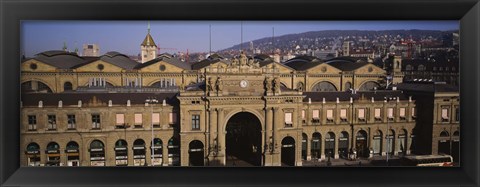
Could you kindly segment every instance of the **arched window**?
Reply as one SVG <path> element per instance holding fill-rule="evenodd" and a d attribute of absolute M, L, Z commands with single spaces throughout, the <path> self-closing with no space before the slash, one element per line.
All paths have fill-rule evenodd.
<path fill-rule="evenodd" d="M 352 88 L 352 84 L 350 82 L 346 82 L 345 85 L 345 89 L 343 90 L 348 90 Z"/>
<path fill-rule="evenodd" d="M 382 138 L 383 134 L 382 131 L 378 130 L 377 130 L 374 135 L 373 138 L 373 153 L 376 155 L 380 155 L 382 152 L 382 144 L 383 136 Z"/>
<path fill-rule="evenodd" d="M 449 133 L 447 131 L 443 131 L 440 133 L 440 137 L 449 137 Z"/>
<path fill-rule="evenodd" d="M 73 88 L 72 83 L 70 82 L 65 82 L 64 85 L 64 91 L 71 91 Z"/>
<path fill-rule="evenodd" d="M 202 142 L 197 140 L 194 140 L 189 143 L 189 165 L 192 166 L 204 166 L 204 146 Z"/>
<path fill-rule="evenodd" d="M 71 141 L 67 143 L 65 151 L 67 156 L 67 165 L 70 166 L 79 166 L 80 162 L 79 161 L 79 147 L 78 143 L 74 141 Z"/>
<path fill-rule="evenodd" d="M 50 142 L 47 146 L 46 152 L 47 156 L 47 161 L 46 165 L 49 166 L 60 166 L 60 150 L 59 152 L 60 146 L 55 142 Z"/>
<path fill-rule="evenodd" d="M 316 84 L 315 85 L 312 89 L 313 92 L 320 92 L 333 91 L 337 91 L 337 89 L 332 83 L 325 81 L 321 81 L 323 82 L 320 82 Z"/>
<path fill-rule="evenodd" d="M 321 144 L 320 139 L 321 141 L 321 137 L 320 133 L 316 132 L 312 134 L 311 151 L 311 155 L 312 159 L 317 159 L 321 157 Z"/>
<path fill-rule="evenodd" d="M 304 133 L 302 133 L 302 160 L 307 160 L 307 152 L 308 136 Z"/>
<path fill-rule="evenodd" d="M 163 161 L 163 141 L 161 139 L 157 138 L 156 137 L 153 141 L 153 147 L 152 145 L 151 149 L 153 148 L 152 156 L 152 160 L 151 165 L 161 165 Z"/>
<path fill-rule="evenodd" d="M 30 166 L 40 166 L 40 148 L 38 144 L 34 142 L 31 143 L 27 145 L 25 153 L 27 157 L 27 165 Z"/>
<path fill-rule="evenodd" d="M 133 152 L 134 166 L 142 166 L 146 165 L 146 161 L 145 160 L 146 156 L 145 141 L 141 139 L 136 139 L 133 144 Z"/>
<path fill-rule="evenodd" d="M 362 91 L 370 91 L 376 89 L 374 88 L 379 88 L 380 86 L 377 82 L 371 81 L 367 81 L 369 82 L 365 82 L 364 85 L 363 83 L 359 90 Z"/>
<path fill-rule="evenodd" d="M 453 134 L 453 136 L 459 136 L 459 131 L 455 131 Z"/>
<path fill-rule="evenodd" d="M 90 144 L 90 166 L 105 166 L 105 156 L 104 143 L 99 140 L 93 140 Z"/>
<path fill-rule="evenodd" d="M 325 155 L 328 157 L 335 158 L 335 151 L 334 153 L 335 147 L 335 134 L 332 132 L 328 132 L 325 137 Z"/>
<path fill-rule="evenodd" d="M 412 71 L 413 70 L 411 65 L 406 65 L 406 69 L 405 67 L 406 71 Z"/>
<path fill-rule="evenodd" d="M 38 81 L 29 81 L 21 84 L 21 92 L 24 93 L 34 92 L 47 93 L 52 93 L 52 89 L 49 86 L 42 82 Z"/>
<path fill-rule="evenodd" d="M 348 158 L 348 154 L 349 150 L 348 151 L 349 145 L 349 136 L 348 132 L 344 131 L 342 131 L 338 140 L 338 153 L 340 158 L 346 159 Z"/>
<path fill-rule="evenodd" d="M 178 166 L 180 165 L 180 142 L 178 138 L 179 137 L 172 137 L 168 142 L 168 161 L 169 165 Z"/>
<path fill-rule="evenodd" d="M 126 141 L 122 139 L 119 139 L 115 144 L 114 151 L 115 149 L 115 162 L 116 166 L 124 166 L 128 165 L 128 151 L 127 146 L 128 146 Z"/>

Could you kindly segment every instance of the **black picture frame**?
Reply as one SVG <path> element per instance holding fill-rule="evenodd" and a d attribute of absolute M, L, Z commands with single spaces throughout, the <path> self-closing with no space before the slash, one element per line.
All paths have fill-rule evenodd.
<path fill-rule="evenodd" d="M 265 0 L 255 1 L 221 0 L 139 1 L 129 0 L 123 1 L 91 0 L 87 1 L 75 0 L 40 0 L 36 1 L 18 0 L 0 0 L 1 31 L 0 38 L 0 72 L 0 138 L 0 185 L 5 186 L 136 186 L 210 186 L 214 185 L 227 186 L 385 186 L 474 186 L 480 185 L 479 176 L 479 104 L 480 22 L 480 4 L 478 0 L 361 0 L 357 1 L 347 0 Z M 295 168 L 264 167 L 260 168 L 223 168 L 211 167 L 207 168 L 175 167 L 156 168 L 140 167 L 108 167 L 98 168 L 82 167 L 78 168 L 60 167 L 19 167 L 19 156 L 21 152 L 19 144 L 20 88 L 20 21 L 25 20 L 100 20 L 106 20 L 460 20 L 460 50 L 461 144 L 461 167 L 454 168 Z"/>

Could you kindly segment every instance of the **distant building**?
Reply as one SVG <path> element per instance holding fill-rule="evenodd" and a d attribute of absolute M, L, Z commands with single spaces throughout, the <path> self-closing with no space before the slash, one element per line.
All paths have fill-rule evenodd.
<path fill-rule="evenodd" d="M 99 45 L 95 44 L 83 44 L 83 51 L 82 56 L 87 56 L 96 57 L 100 56 L 100 50 Z"/>

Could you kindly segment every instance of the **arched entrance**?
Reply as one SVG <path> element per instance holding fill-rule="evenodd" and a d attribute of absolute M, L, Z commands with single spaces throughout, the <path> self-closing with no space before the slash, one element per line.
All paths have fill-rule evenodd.
<path fill-rule="evenodd" d="M 349 134 L 347 132 L 343 131 L 343 133 L 342 131 L 339 138 L 338 153 L 340 158 L 347 159 L 348 157 L 349 139 Z"/>
<path fill-rule="evenodd" d="M 356 147 L 357 155 L 358 157 L 362 157 L 367 158 L 369 155 L 367 140 L 368 139 L 367 134 L 364 130 L 361 130 L 357 132 L 356 137 L 356 144 L 355 149 Z"/>
<path fill-rule="evenodd" d="M 326 156 L 331 158 L 335 158 L 335 134 L 332 132 L 328 132 L 325 137 L 325 154 Z"/>
<path fill-rule="evenodd" d="M 288 136 L 284 138 L 283 138 L 282 142 L 281 153 L 281 158 L 282 166 L 294 166 L 295 164 L 295 141 L 292 137 Z"/>
<path fill-rule="evenodd" d="M 304 133 L 302 133 L 302 160 L 307 160 L 307 150 L 308 138 L 306 134 Z"/>
<path fill-rule="evenodd" d="M 134 166 L 142 166 L 146 165 L 146 156 L 145 141 L 142 139 L 138 139 L 134 141 L 133 146 L 133 150 Z"/>
<path fill-rule="evenodd" d="M 387 142 L 387 146 L 386 151 L 387 149 L 387 154 L 393 155 L 394 154 L 395 146 L 394 148 L 395 136 L 395 132 L 391 129 L 387 131 L 388 133 L 386 137 Z"/>
<path fill-rule="evenodd" d="M 105 166 L 105 151 L 103 142 L 102 142 L 99 140 L 95 140 L 90 143 L 90 149 L 89 147 L 90 155 L 90 166 Z"/>
<path fill-rule="evenodd" d="M 180 166 L 180 143 L 179 138 L 174 136 L 168 142 L 168 164 L 172 166 Z"/>
<path fill-rule="evenodd" d="M 321 158 L 321 144 L 320 139 L 321 141 L 321 137 L 320 133 L 316 132 L 312 134 L 311 149 L 311 155 L 312 159 L 317 159 Z"/>
<path fill-rule="evenodd" d="M 47 161 L 46 165 L 49 166 L 60 166 L 60 154 L 59 147 L 58 143 L 54 142 L 50 142 L 47 146 L 46 152 L 47 156 Z"/>
<path fill-rule="evenodd" d="M 381 155 L 382 151 L 382 145 L 383 135 L 382 131 L 379 130 L 378 129 L 373 137 L 373 154 L 376 155 Z"/>
<path fill-rule="evenodd" d="M 25 154 L 27 155 L 27 165 L 30 166 L 40 166 L 40 148 L 38 144 L 33 142 L 29 144 L 28 144 L 26 148 Z"/>
<path fill-rule="evenodd" d="M 399 134 L 397 138 L 397 143 L 396 148 L 399 155 L 406 155 L 406 153 L 407 147 L 406 149 L 407 141 L 407 137 L 406 139 L 407 134 L 407 130 L 403 129 L 399 132 Z"/>
<path fill-rule="evenodd" d="M 67 156 L 67 166 L 79 166 L 80 161 L 79 156 L 79 144 L 74 141 L 70 141 L 66 146 L 65 152 Z"/>
<path fill-rule="evenodd" d="M 450 154 L 450 142 L 449 138 L 450 136 L 448 132 L 446 131 L 442 131 L 440 134 L 440 138 L 441 138 L 438 143 L 438 154 Z"/>
<path fill-rule="evenodd" d="M 228 121 L 226 127 L 226 161 L 228 166 L 238 165 L 242 163 L 248 165 L 261 166 L 261 151 L 262 144 L 261 123 L 257 117 L 251 113 L 247 112 L 241 112 L 232 116 Z"/>
<path fill-rule="evenodd" d="M 127 143 L 125 140 L 121 139 L 115 143 L 114 151 L 115 149 L 115 165 L 118 166 L 127 166 L 128 164 L 128 156 Z"/>
<path fill-rule="evenodd" d="M 202 142 L 197 140 L 194 140 L 190 142 L 189 147 L 189 165 L 192 166 L 204 166 L 204 146 Z"/>

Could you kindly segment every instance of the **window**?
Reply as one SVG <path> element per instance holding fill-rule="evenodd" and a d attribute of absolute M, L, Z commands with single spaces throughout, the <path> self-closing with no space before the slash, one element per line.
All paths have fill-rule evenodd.
<path fill-rule="evenodd" d="M 302 110 L 301 116 L 302 120 L 302 123 L 306 123 L 305 118 L 305 110 Z"/>
<path fill-rule="evenodd" d="M 374 115 L 375 121 L 379 122 L 380 121 L 382 120 L 381 115 L 381 108 L 375 108 Z"/>
<path fill-rule="evenodd" d="M 48 120 L 48 125 L 47 123 L 48 127 L 47 125 L 48 130 L 56 130 L 56 116 L 54 115 L 49 115 L 47 116 Z"/>
<path fill-rule="evenodd" d="M 177 114 L 173 112 L 170 112 L 169 115 L 169 124 L 171 124 L 172 125 L 177 123 Z"/>
<path fill-rule="evenodd" d="M 126 128 L 125 125 L 125 115 L 123 114 L 116 114 L 116 127 L 117 129 Z"/>
<path fill-rule="evenodd" d="M 292 121 L 292 114 L 291 112 L 287 112 L 286 114 L 285 112 L 285 127 L 291 127 L 293 126 Z"/>
<path fill-rule="evenodd" d="M 158 113 L 153 113 L 152 116 L 152 124 L 154 128 L 159 128 L 160 126 L 160 114 Z"/>
<path fill-rule="evenodd" d="M 449 118 L 449 115 L 448 108 L 444 107 L 442 107 L 441 114 L 442 122 L 448 122 Z"/>
<path fill-rule="evenodd" d="M 134 127 L 136 128 L 140 128 L 142 127 L 143 119 L 143 115 L 140 113 L 135 113 L 134 116 Z"/>
<path fill-rule="evenodd" d="M 319 110 L 313 110 L 312 119 L 313 123 L 319 123 Z"/>
<path fill-rule="evenodd" d="M 340 116 L 341 122 L 347 122 L 347 110 L 345 109 L 341 109 L 340 112 Z"/>
<path fill-rule="evenodd" d="M 326 115 L 327 121 L 327 123 L 333 123 L 333 110 L 332 109 L 328 109 L 327 112 L 327 117 Z"/>
<path fill-rule="evenodd" d="M 412 120 L 415 120 L 416 118 L 416 112 L 415 108 L 412 108 L 411 111 Z"/>
<path fill-rule="evenodd" d="M 460 121 L 460 109 L 461 108 L 457 107 L 455 109 L 455 121 L 458 122 Z"/>
<path fill-rule="evenodd" d="M 100 124 L 101 126 L 100 119 L 100 115 L 98 114 L 92 114 L 92 129 L 100 129 Z"/>
<path fill-rule="evenodd" d="M 36 131 L 37 127 L 36 126 L 37 122 L 36 119 L 36 115 L 28 115 L 28 130 L 31 131 Z"/>
<path fill-rule="evenodd" d="M 365 109 L 358 109 L 358 118 L 359 122 L 365 122 Z"/>
<path fill-rule="evenodd" d="M 67 129 L 71 130 L 72 129 L 76 129 L 76 120 L 75 115 L 67 115 Z"/>
<path fill-rule="evenodd" d="M 388 108 L 387 111 L 388 115 L 387 113 L 388 119 L 389 121 L 393 121 L 394 117 L 394 113 L 393 108 Z"/>
<path fill-rule="evenodd" d="M 200 130 L 200 115 L 192 115 L 192 130 Z"/>
<path fill-rule="evenodd" d="M 406 119 L 405 114 L 405 112 L 406 108 L 400 108 L 399 117 L 400 115 L 400 120 L 405 120 Z"/>

